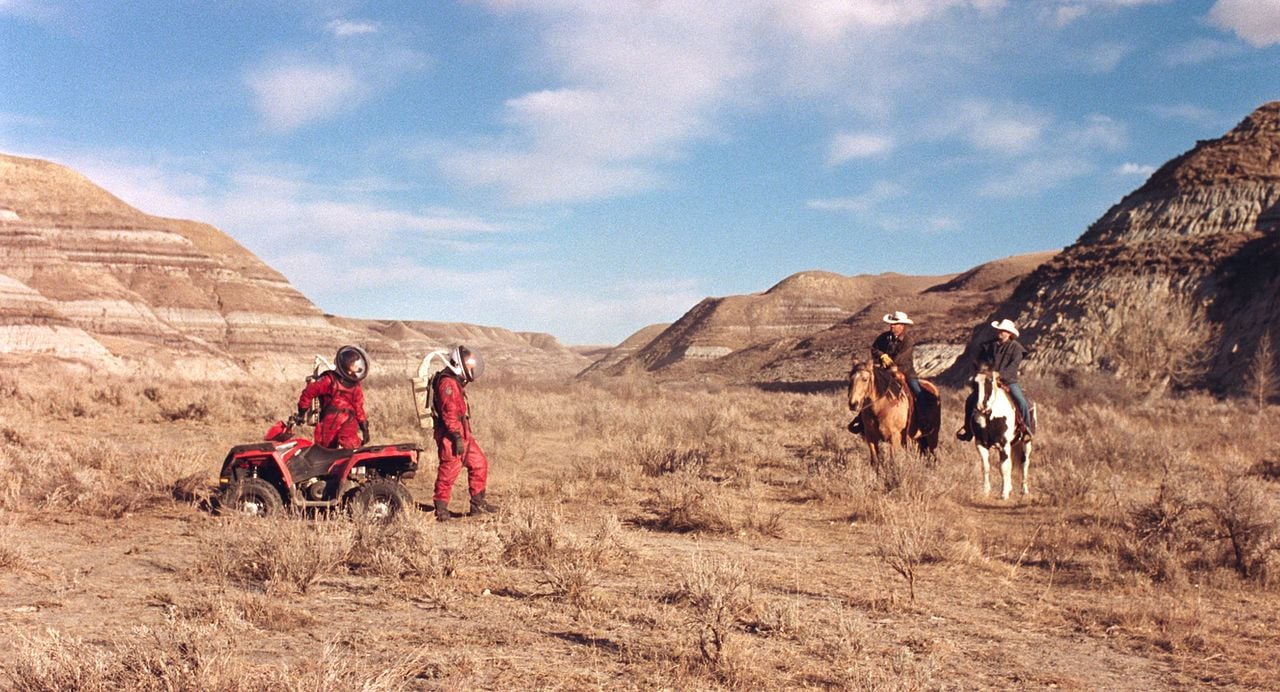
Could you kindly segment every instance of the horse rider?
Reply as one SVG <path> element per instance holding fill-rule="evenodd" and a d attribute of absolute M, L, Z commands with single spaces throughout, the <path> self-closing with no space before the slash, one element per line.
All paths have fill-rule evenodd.
<path fill-rule="evenodd" d="M 344 345 L 336 352 L 334 369 L 325 372 L 307 384 L 301 393 L 298 402 L 298 418 L 303 418 L 317 396 L 320 402 L 320 416 L 314 431 L 314 442 L 321 447 L 353 449 L 368 443 L 370 436 L 361 383 L 368 373 L 369 363 L 367 354 L 358 346 Z"/>
<path fill-rule="evenodd" d="M 902 374 L 905 378 L 913 397 L 919 399 L 922 390 L 914 366 L 914 339 L 908 332 L 908 326 L 915 324 L 904 311 L 896 311 L 883 316 L 882 321 L 889 325 L 889 329 L 877 336 L 871 347 L 872 360 L 879 366 L 887 370 L 895 376 Z M 848 429 L 856 434 L 861 431 L 861 421 L 857 417 Z"/>
<path fill-rule="evenodd" d="M 439 460 L 433 500 L 437 521 L 446 521 L 454 516 L 448 509 L 452 488 L 463 466 L 467 469 L 470 498 L 470 514 L 491 513 L 498 509 L 486 501 L 488 460 L 472 433 L 468 403 L 465 393 L 465 387 L 482 375 L 484 367 L 483 360 L 478 353 L 464 345 L 457 345 L 452 349 L 446 367 L 434 376 L 430 385 L 433 389 L 434 436 Z"/>
<path fill-rule="evenodd" d="M 1031 440 L 1032 434 L 1028 426 L 1030 419 L 1028 402 L 1018 380 L 1020 366 L 1026 355 L 1026 348 L 1016 339 L 1020 334 L 1014 322 L 1006 318 L 989 323 L 996 332 L 996 336 L 980 345 L 976 361 L 978 367 L 985 366 L 998 373 L 1000 380 L 1007 385 L 1010 395 L 1018 409 L 1021 419 L 1014 441 Z M 975 407 L 977 395 L 975 391 L 970 394 L 965 403 L 965 412 L 964 423 L 955 435 L 962 441 L 972 440 L 972 432 L 967 428 Z"/>
<path fill-rule="evenodd" d="M 915 340 L 908 332 L 908 326 L 915 324 L 906 313 L 899 311 L 884 315 L 882 321 L 889 325 L 889 329 L 878 336 L 871 346 L 872 357 L 880 365 L 896 375 L 900 373 L 904 376 L 913 396 L 917 398 L 921 395 L 921 386 L 914 367 L 914 351 Z"/>

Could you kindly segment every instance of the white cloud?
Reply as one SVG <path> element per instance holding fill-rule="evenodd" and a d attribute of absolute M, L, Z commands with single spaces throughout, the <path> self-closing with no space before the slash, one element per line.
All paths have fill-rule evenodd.
<path fill-rule="evenodd" d="M 1097 45 L 1086 51 L 1084 56 L 1086 69 L 1092 74 L 1106 74 L 1112 72 L 1132 51 L 1132 47 L 1121 43 L 1106 43 Z"/>
<path fill-rule="evenodd" d="M 1208 108 L 1188 103 L 1159 105 L 1150 108 L 1151 112 L 1159 118 L 1167 120 L 1179 120 L 1198 125 L 1216 125 L 1221 124 L 1225 121 L 1219 114 Z"/>
<path fill-rule="evenodd" d="M 953 11 L 993 11 L 1005 3 L 992 0 L 818 0 L 798 4 L 787 0 L 719 0 L 694 3 L 601 3 L 596 0 L 487 0 L 486 5 L 497 13 L 531 18 L 540 43 L 532 65 L 552 75 L 551 86 L 507 100 L 503 118 L 509 127 L 503 136 L 440 154 L 441 169 L 453 179 L 471 185 L 493 186 L 514 201 L 546 202 L 620 196 L 661 185 L 663 164 L 683 157 L 692 143 L 718 134 L 725 110 L 736 105 L 750 106 L 787 84 L 834 74 L 849 74 L 848 64 L 834 70 L 798 69 L 828 64 L 833 51 L 843 56 L 853 51 L 855 34 L 881 33 L 933 20 Z M 891 73 L 876 61 L 873 69 L 853 71 L 869 83 Z M 901 44 L 880 36 L 885 52 L 904 50 Z M 545 165 L 566 162 L 568 175 Z M 873 103 L 878 97 L 872 93 L 859 99 Z"/>
<path fill-rule="evenodd" d="M 1072 147 L 1113 151 L 1123 149 L 1128 143 L 1127 130 L 1124 125 L 1107 116 L 1095 114 L 1088 117 L 1087 121 L 1082 125 L 1067 128 L 1064 137 L 1064 142 Z"/>
<path fill-rule="evenodd" d="M 864 132 L 856 133 L 845 132 L 836 134 L 829 145 L 827 164 L 833 166 L 838 166 L 856 159 L 872 158 L 886 155 L 894 149 L 895 143 L 891 137 L 884 135 Z"/>
<path fill-rule="evenodd" d="M 548 332 L 567 342 L 579 344 L 614 344 L 641 324 L 673 321 L 707 295 L 690 280 L 612 281 L 601 287 L 586 287 L 579 290 L 557 290 L 549 288 L 553 282 L 540 280 L 542 274 L 562 274 L 559 267 L 508 267 L 471 271 L 444 264 L 427 263 L 403 256 L 373 263 L 340 259 L 331 253 L 302 250 L 278 257 L 275 265 L 299 290 L 329 310 L 350 316 L 490 323 L 512 329 Z M 423 301 L 423 286 L 431 287 L 431 301 Z"/>
<path fill-rule="evenodd" d="M 926 128 L 938 137 L 961 137 L 972 147 L 979 151 L 1004 155 L 1017 155 L 1030 151 L 1041 144 L 1044 132 L 1051 121 L 1049 117 L 1024 107 L 1008 105 L 998 105 L 983 101 L 968 101 L 947 112 L 945 116 Z"/>
<path fill-rule="evenodd" d="M 1088 7 L 1077 4 L 1067 4 L 1055 8 L 1053 12 L 1053 25 L 1061 28 L 1085 16 L 1088 12 Z"/>
<path fill-rule="evenodd" d="M 1156 171 L 1156 167 L 1151 165 L 1126 162 L 1116 169 L 1116 174 L 1123 176 L 1137 176 L 1148 177 Z"/>
<path fill-rule="evenodd" d="M 856 196 L 836 198 L 820 198 L 808 200 L 805 204 L 807 208 L 821 211 L 860 212 L 868 211 L 883 202 L 902 195 L 904 190 L 897 184 L 886 181 L 881 181 L 874 184 L 866 193 Z"/>
<path fill-rule="evenodd" d="M 342 38 L 353 36 L 372 34 L 377 33 L 379 29 L 376 22 L 339 19 L 335 19 L 326 25 L 326 29 L 336 36 Z"/>
<path fill-rule="evenodd" d="M 1092 13 L 1099 12 L 1113 12 L 1122 9 L 1147 5 L 1161 4 L 1169 0 L 1060 0 L 1056 6 L 1052 6 L 1045 9 L 1048 19 L 1050 24 L 1059 28 L 1064 27 L 1083 18 Z"/>
<path fill-rule="evenodd" d="M 138 157 L 123 153 L 115 155 L 73 155 L 63 158 L 64 163 L 129 204 L 151 215 L 198 220 L 212 224 L 229 234 L 267 246 L 276 245 L 351 242 L 360 254 L 394 253 L 399 244 L 423 237 L 455 248 L 466 246 L 468 238 L 513 232 L 509 224 L 446 208 L 404 209 L 370 199 L 359 192 L 367 187 L 363 180 L 352 186 L 310 184 L 300 171 L 294 178 L 268 167 L 244 168 L 232 171 L 224 180 L 214 180 L 189 171 L 190 162 L 147 166 L 116 163 Z"/>
<path fill-rule="evenodd" d="M 1209 11 L 1208 20 L 1214 26 L 1232 32 L 1257 49 L 1280 43 L 1280 0 L 1217 0 Z"/>
<path fill-rule="evenodd" d="M 1245 49 L 1238 43 L 1215 39 L 1199 38 L 1181 44 L 1172 48 L 1165 52 L 1163 57 L 1166 64 L 1174 66 L 1198 65 L 1238 55 Z"/>
<path fill-rule="evenodd" d="M 940 234 L 955 230 L 960 226 L 959 222 L 952 217 L 944 215 L 922 216 L 908 215 L 902 216 L 883 215 L 877 220 L 877 224 L 884 230 L 897 233 L 909 233 Z"/>
<path fill-rule="evenodd" d="M 1012 198 L 1038 195 L 1072 180 L 1087 175 L 1095 169 L 1094 165 L 1083 159 L 1065 156 L 1054 158 L 1034 158 L 1018 165 L 1005 175 L 988 180 L 979 189 L 979 193 L 984 196 L 1000 198 Z"/>
<path fill-rule="evenodd" d="M 326 119 L 355 105 L 369 93 L 369 87 L 350 67 L 341 65 L 305 64 L 292 63 L 261 68 L 249 76 L 248 83 L 254 95 L 256 108 L 272 129 L 287 131 L 312 121 Z"/>

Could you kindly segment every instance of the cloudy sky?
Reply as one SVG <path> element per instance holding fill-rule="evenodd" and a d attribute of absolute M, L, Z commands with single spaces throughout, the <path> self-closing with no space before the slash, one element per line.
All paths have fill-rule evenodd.
<path fill-rule="evenodd" d="M 0 152 L 50 159 L 72 167 L 145 212 L 212 222 L 280 271 L 325 311 L 355 317 L 454 320 L 551 333 L 568 343 L 615 343 L 646 324 L 673 320 L 705 296 L 757 292 L 796 272 L 949 274 L 1001 256 L 1065 246 L 1161 163 L 1205 139 L 1220 136 L 1260 104 L 1280 97 L 1280 0 L 505 0 L 369 2 L 294 0 L 144 1 L 0 0 Z"/>

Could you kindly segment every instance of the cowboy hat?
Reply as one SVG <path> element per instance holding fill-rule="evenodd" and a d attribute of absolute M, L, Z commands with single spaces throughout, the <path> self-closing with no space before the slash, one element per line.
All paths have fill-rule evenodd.
<path fill-rule="evenodd" d="M 887 314 L 882 318 L 885 323 L 892 324 L 904 324 L 911 325 L 915 323 L 909 318 L 907 314 L 901 311 L 896 311 L 891 314 Z"/>
<path fill-rule="evenodd" d="M 1001 320 L 991 322 L 991 326 L 998 331 L 1005 331 L 1011 333 L 1015 338 L 1020 336 L 1019 330 L 1011 320 L 1006 318 Z"/>

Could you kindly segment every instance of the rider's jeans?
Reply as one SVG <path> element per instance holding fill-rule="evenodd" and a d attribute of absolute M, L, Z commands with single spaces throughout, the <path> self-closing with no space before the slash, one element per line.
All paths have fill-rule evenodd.
<path fill-rule="evenodd" d="M 1029 406 L 1026 397 L 1018 383 L 1008 383 L 1009 392 L 1018 408 L 1023 420 L 1029 424 L 1030 420 L 1029 411 Z"/>

